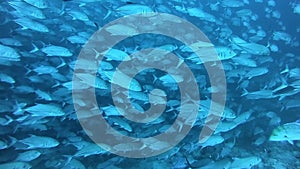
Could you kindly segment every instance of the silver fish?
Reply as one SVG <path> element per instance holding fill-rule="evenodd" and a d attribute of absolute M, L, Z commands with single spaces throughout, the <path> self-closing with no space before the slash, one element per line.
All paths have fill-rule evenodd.
<path fill-rule="evenodd" d="M 16 19 L 15 22 L 23 27 L 22 29 L 29 29 L 39 32 L 45 33 L 49 32 L 49 29 L 47 28 L 48 27 L 36 21 L 34 21 L 28 18 L 18 18 L 20 19 Z"/>
<path fill-rule="evenodd" d="M 33 167 L 28 163 L 24 162 L 10 162 L 8 163 L 0 164 L 0 168 L 3 169 L 29 169 Z"/>
<path fill-rule="evenodd" d="M 1 45 L 0 46 L 0 62 L 1 60 L 6 61 L 20 61 L 20 56 L 15 49 L 12 48 L 7 46 Z"/>
<path fill-rule="evenodd" d="M 47 8 L 48 6 L 48 4 L 46 0 L 24 0 L 25 2 L 38 8 L 43 9 Z"/>
<path fill-rule="evenodd" d="M 41 155 L 41 152 L 40 152 L 36 150 L 30 150 L 20 153 L 19 154 L 17 158 L 16 157 L 16 161 L 20 161 L 27 162 L 31 161 L 37 158 Z"/>
<path fill-rule="evenodd" d="M 70 51 L 70 50 L 66 48 L 61 46 L 52 45 L 45 47 L 40 50 L 45 53 L 46 54 L 48 55 L 46 56 L 54 56 L 69 57 L 73 55 Z"/>
<path fill-rule="evenodd" d="M 24 139 L 18 141 L 26 145 L 28 146 L 24 149 L 28 149 L 45 148 L 51 148 L 55 147 L 59 145 L 59 142 L 55 139 L 50 137 L 42 136 L 30 135 L 30 136 Z"/>
<path fill-rule="evenodd" d="M 287 123 L 281 126 L 279 126 L 273 130 L 271 135 L 269 139 L 271 141 L 288 141 L 290 142 L 296 140 L 300 140 L 300 123 L 296 122 L 292 122 L 294 123 Z"/>
<path fill-rule="evenodd" d="M 45 117 L 54 116 L 64 116 L 65 114 L 65 113 L 62 109 L 62 108 L 56 105 L 50 104 L 36 104 L 36 105 L 26 108 L 25 107 L 25 111 L 29 112 L 33 116 Z"/>

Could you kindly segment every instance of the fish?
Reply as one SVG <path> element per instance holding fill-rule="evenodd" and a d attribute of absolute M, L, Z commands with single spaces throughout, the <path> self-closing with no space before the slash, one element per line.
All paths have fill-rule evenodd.
<path fill-rule="evenodd" d="M 280 31 L 276 31 L 274 32 L 273 33 L 273 40 L 277 41 L 280 40 L 281 40 L 287 43 L 291 43 L 292 39 L 291 35 L 288 34 L 288 33 Z"/>
<path fill-rule="evenodd" d="M 265 89 L 261 90 L 250 92 L 245 89 L 244 90 L 243 88 L 244 92 L 241 96 L 244 96 L 251 100 L 254 99 L 254 100 L 259 99 L 268 99 L 276 97 L 273 93 L 273 90 L 267 90 L 269 89 L 263 90 Z"/>
<path fill-rule="evenodd" d="M 247 43 L 245 44 L 239 44 L 242 49 L 247 52 L 251 54 L 258 55 L 270 55 L 270 51 L 269 48 L 268 48 L 265 46 L 260 44 L 252 43 Z"/>
<path fill-rule="evenodd" d="M 233 161 L 230 166 L 231 169 L 238 169 L 242 168 L 247 169 L 254 168 L 252 167 L 256 166 L 262 162 L 262 159 L 259 157 L 255 156 L 251 156 L 249 157 L 237 158 L 233 158 Z"/>
<path fill-rule="evenodd" d="M 75 76 L 78 78 L 84 83 L 92 87 L 99 89 L 108 89 L 108 87 L 105 81 L 99 77 L 97 76 L 94 77 L 93 75 L 86 73 L 77 73 Z"/>
<path fill-rule="evenodd" d="M 201 140 L 199 140 L 201 146 L 201 150 L 202 149 L 209 146 L 213 146 L 223 143 L 225 140 L 222 136 L 217 134 L 218 135 L 214 135 L 210 136 L 209 137 L 208 139 L 204 138 L 204 140 L 206 140 L 203 144 L 203 141 Z"/>
<path fill-rule="evenodd" d="M 138 30 L 132 26 L 129 26 L 121 24 L 115 24 L 105 28 L 106 31 L 110 33 L 112 34 L 110 35 L 116 36 L 114 35 L 125 36 L 132 36 L 137 34 L 138 32 Z"/>
<path fill-rule="evenodd" d="M 299 168 L 299 164 L 294 160 L 298 155 L 295 150 L 299 147 L 299 139 L 294 124 L 289 130 L 286 120 L 293 124 L 298 118 L 300 87 L 299 51 L 300 43 L 299 37 L 300 27 L 296 22 L 300 12 L 298 2 L 285 3 L 273 0 L 242 0 L 188 1 L 176 0 L 140 1 L 126 0 L 114 1 L 92 0 L 8 0 L 0 3 L 0 27 L 1 31 L 0 44 L 0 128 L 0 168 L 63 168 L 148 168 L 205 168 Z M 84 120 L 89 127 L 93 126 L 91 119 L 96 118 L 94 111 L 98 112 L 115 132 L 106 134 L 112 138 L 117 133 L 134 138 L 129 144 L 118 137 L 114 145 L 97 145 L 85 135 L 97 137 L 97 133 L 82 130 L 80 121 Z M 122 152 L 129 156 L 131 151 L 145 155 L 157 154 L 158 156 L 136 160 L 112 154 L 114 152 Z M 145 113 L 156 106 L 164 108 L 158 118 L 153 119 Z M 199 93 L 181 90 L 182 85 L 188 88 L 193 79 L 197 82 Z M 90 89 L 96 100 L 82 97 L 73 100 L 73 94 L 84 93 Z M 135 110 L 133 116 L 146 115 L 146 119 L 139 123 L 132 121 L 126 113 Z M 200 129 L 211 129 L 212 136 L 199 139 Z M 186 113 L 183 118 L 177 118 L 182 111 L 194 111 L 198 113 L 195 120 Z M 217 112 L 223 105 L 211 98 L 221 99 L 219 94 L 226 94 L 224 110 Z M 165 69 L 149 68 L 143 64 L 150 60 Z M 134 54 L 149 48 L 155 49 L 145 55 L 135 56 Z M 187 77 L 185 72 L 179 71 L 183 67 L 190 69 L 194 77 Z M 295 142 L 295 146 L 289 146 L 290 152 L 281 148 L 288 146 L 280 142 Z M 122 63 L 136 62 L 140 63 L 121 69 Z M 225 72 L 226 84 L 221 83 L 224 79 L 218 75 L 218 71 Z M 120 38 L 122 40 L 104 48 L 106 42 L 112 42 Z M 163 154 L 156 153 L 169 147 L 174 147 Z M 175 15 L 178 17 L 163 17 L 162 13 Z M 171 135 L 164 140 L 163 136 L 167 131 Z M 84 113 L 77 114 L 74 105 Z M 209 128 L 211 123 L 216 124 L 217 129 Z M 185 136 L 182 141 L 172 136 Z M 170 139 L 174 139 L 179 144 L 171 144 Z M 200 101 L 192 98 L 200 94 Z M 176 58 L 165 58 L 173 53 Z M 216 117 L 221 121 L 215 122 L 212 117 Z M 85 59 L 77 59 L 87 53 Z M 294 157 L 282 159 L 282 155 Z M 118 22 L 125 18 L 128 22 Z M 90 50 L 82 50 L 91 45 Z M 211 116 L 207 115 L 212 107 Z M 132 13 L 140 17 L 131 17 Z M 101 32 L 109 36 L 100 36 Z M 80 83 L 72 83 L 76 79 Z M 186 125 L 187 121 L 194 125 Z M 246 152 L 249 148 L 255 150 Z M 198 32 L 200 36 L 194 36 Z"/>
<path fill-rule="evenodd" d="M 0 116 L 0 125 L 2 126 L 6 126 L 13 122 L 15 120 L 13 118 L 7 115 L 4 116 L 6 117 L 1 118 Z"/>
<path fill-rule="evenodd" d="M 237 36 L 233 36 L 230 40 L 231 42 L 241 48 L 241 50 L 242 50 L 250 54 L 259 55 L 270 55 L 270 51 L 269 48 L 263 45 L 251 42 L 248 42 L 244 40 Z"/>
<path fill-rule="evenodd" d="M 113 120 L 113 124 L 121 128 L 122 129 L 126 130 L 124 131 L 132 132 L 133 130 L 132 126 L 128 123 L 122 119 L 120 118 L 114 118 Z"/>
<path fill-rule="evenodd" d="M 255 60 L 249 58 L 241 57 L 235 57 L 231 59 L 233 63 L 233 64 L 241 66 L 242 66 L 254 67 L 252 68 L 257 67 L 257 64 Z"/>
<path fill-rule="evenodd" d="M 73 21 L 74 20 L 89 21 L 90 21 L 90 20 L 87 15 L 83 12 L 74 10 L 71 10 L 67 12 L 69 15 L 73 17 Z"/>
<path fill-rule="evenodd" d="M 271 136 L 269 137 L 269 141 L 287 141 L 291 143 L 296 140 L 300 140 L 300 123 L 296 122 L 290 122 L 292 123 L 287 123 L 277 127 L 278 128 L 273 129 Z"/>
<path fill-rule="evenodd" d="M 41 19 L 45 19 L 46 17 L 42 11 L 40 9 L 26 3 L 21 1 L 10 1 L 9 3 L 11 7 L 13 7 L 18 13 L 18 15 L 24 16 L 28 16 L 32 18 Z"/>
<path fill-rule="evenodd" d="M 154 78 L 154 82 L 158 79 L 164 83 L 162 84 L 167 84 L 174 83 L 172 84 L 179 83 L 180 83 L 184 81 L 184 78 L 182 76 L 178 75 L 172 75 L 170 76 L 169 74 L 165 74 L 167 75 L 164 75 L 158 78 L 155 76 Z"/>
<path fill-rule="evenodd" d="M 250 120 L 251 114 L 254 112 L 250 110 L 248 111 L 247 111 L 238 115 L 233 121 L 237 126 L 246 122 Z"/>
<path fill-rule="evenodd" d="M 26 145 L 25 149 L 31 149 L 44 148 L 44 149 L 57 147 L 60 143 L 56 139 L 49 137 L 43 136 L 39 136 L 31 134 L 30 136 L 21 140 L 18 141 Z"/>
<path fill-rule="evenodd" d="M 209 164 L 202 166 L 201 165 L 201 169 L 209 169 L 213 168 L 218 169 L 230 169 L 231 162 L 230 159 L 226 158 L 224 159 L 215 161 L 211 161 Z"/>
<path fill-rule="evenodd" d="M 143 92 L 134 91 L 130 91 L 129 94 L 128 98 L 133 99 L 139 100 L 145 102 L 146 104 L 149 100 L 149 98 L 147 94 Z"/>
<path fill-rule="evenodd" d="M 214 45 L 212 43 L 203 41 L 197 41 L 187 46 L 185 45 L 180 46 L 180 50 L 183 52 L 193 52 L 192 48 L 193 49 L 198 50 L 202 48 L 209 47 L 214 47 Z"/>
<path fill-rule="evenodd" d="M 83 165 L 85 164 L 82 164 L 79 160 L 73 159 L 71 161 L 66 164 L 66 165 L 61 168 L 62 169 L 85 169 L 87 168 Z"/>
<path fill-rule="evenodd" d="M 225 7 L 235 8 L 239 7 L 243 7 L 244 5 L 244 3 L 240 1 L 236 0 L 222 0 L 221 3 L 222 6 Z"/>
<path fill-rule="evenodd" d="M 25 2 L 40 9 L 44 9 L 48 7 L 48 2 L 45 0 L 24 0 Z"/>
<path fill-rule="evenodd" d="M 208 114 L 210 110 L 210 105 L 214 104 L 217 107 L 221 106 L 220 104 L 213 101 L 209 99 L 205 99 L 207 100 L 200 100 L 200 109 L 201 113 L 203 116 L 203 118 L 207 117 Z M 215 110 L 216 111 L 211 111 L 212 114 L 216 116 L 221 116 L 222 119 L 232 119 L 236 118 L 236 116 L 235 112 L 231 109 L 227 107 L 225 107 L 223 112 L 222 113 L 218 112 Z M 216 114 L 219 113 L 221 114 Z"/>
<path fill-rule="evenodd" d="M 220 59 L 221 60 L 225 60 L 230 59 L 237 55 L 237 53 L 236 53 L 231 49 L 227 47 L 223 47 L 217 46 L 215 48 L 217 52 L 218 56 Z"/>
<path fill-rule="evenodd" d="M 48 45 L 50 46 L 47 46 L 41 49 L 41 51 L 45 53 L 46 54 L 48 55 L 46 56 L 53 56 L 68 57 L 69 57 L 74 55 L 70 52 L 70 50 L 64 47 L 60 46 L 52 45 Z"/>
<path fill-rule="evenodd" d="M 199 18 L 199 19 L 211 22 L 216 22 L 216 18 L 212 15 L 208 13 L 203 11 L 202 9 L 198 8 L 188 8 L 187 11 L 190 16 L 193 16 Z"/>
<path fill-rule="evenodd" d="M 3 150 L 9 148 L 14 145 L 17 141 L 17 139 L 13 137 L 9 136 L 9 139 L 1 139 L 0 142 L 0 150 Z"/>
<path fill-rule="evenodd" d="M 57 68 L 52 66 L 45 65 L 41 65 L 36 67 L 32 70 L 35 72 L 39 74 L 39 75 L 44 74 L 52 74 L 58 72 Z"/>
<path fill-rule="evenodd" d="M 264 144 L 267 139 L 265 136 L 260 136 L 262 137 L 258 137 L 253 143 L 255 146 L 259 146 L 263 144 L 263 142 Z"/>
<path fill-rule="evenodd" d="M 21 57 L 17 51 L 13 48 L 3 45 L 0 44 L 0 61 L 20 61 L 20 57 Z"/>
<path fill-rule="evenodd" d="M 4 44 L 2 45 L 13 46 L 18 47 L 23 46 L 22 42 L 20 40 L 12 38 L 0 38 L 0 43 Z"/>
<path fill-rule="evenodd" d="M 294 78 L 299 78 L 300 76 L 300 68 L 292 68 L 294 69 L 290 69 L 288 73 L 289 75 L 289 77 Z"/>
<path fill-rule="evenodd" d="M 134 91 L 138 91 L 136 92 L 142 91 L 141 85 L 140 84 L 136 79 L 132 78 L 131 78 L 127 75 L 120 71 L 119 72 L 118 70 L 116 75 L 113 74 L 116 74 L 112 71 L 105 71 L 104 73 L 105 77 L 109 78 L 109 80 L 110 82 L 126 89 L 128 89 Z M 113 77 L 116 76 L 118 77 Z"/>
<path fill-rule="evenodd" d="M 16 161 L 29 162 L 36 159 L 37 158 L 41 155 L 41 154 L 42 153 L 37 150 L 29 150 L 18 154 L 18 158 L 17 156 Z"/>
<path fill-rule="evenodd" d="M 10 84 L 14 84 L 15 82 L 14 78 L 13 78 L 10 76 L 6 74 L 2 73 L 0 73 L 0 80 L 1 82 L 5 82 Z"/>
<path fill-rule="evenodd" d="M 114 11 L 123 16 L 125 15 L 140 14 L 145 14 L 154 12 L 149 6 L 140 4 L 128 4 L 123 6 L 122 6 L 115 9 Z"/>
<path fill-rule="evenodd" d="M 129 55 L 125 52 L 124 51 L 112 48 L 107 51 L 104 51 L 102 54 L 106 57 L 108 61 L 114 60 L 117 61 L 129 61 L 131 59 Z"/>
<path fill-rule="evenodd" d="M 237 127 L 238 125 L 237 123 L 233 121 L 229 122 L 223 121 L 225 122 L 220 122 L 214 132 L 214 134 L 216 134 L 230 131 Z"/>
<path fill-rule="evenodd" d="M 300 4 L 298 4 L 296 5 L 295 6 L 293 9 L 293 12 L 296 14 L 300 14 Z"/>
<path fill-rule="evenodd" d="M 287 110 L 295 108 L 299 108 L 300 106 L 300 102 L 299 104 L 298 99 L 291 99 L 287 100 L 284 100 L 280 102 L 283 104 L 283 109 Z"/>
<path fill-rule="evenodd" d="M 118 112 L 122 109 L 119 108 L 118 110 L 115 106 L 112 105 L 108 105 L 110 106 L 101 107 L 101 111 L 102 109 L 105 114 L 105 116 L 119 116 L 126 113 L 123 112 Z"/>
<path fill-rule="evenodd" d="M 32 167 L 29 163 L 23 162 L 10 162 L 6 163 L 0 164 L 0 168 L 3 169 L 31 169 Z"/>
<path fill-rule="evenodd" d="M 15 19 L 15 22 L 21 26 L 22 26 L 22 29 L 28 29 L 39 32 L 44 33 L 48 33 L 49 31 L 48 27 L 43 24 L 39 23 L 38 21 L 34 21 L 34 20 L 27 18 L 23 17 L 21 18 Z"/>
<path fill-rule="evenodd" d="M 57 105 L 51 104 L 36 104 L 36 105 L 29 107 L 28 107 L 24 109 L 25 111 L 30 113 L 32 116 L 41 117 L 55 117 L 64 116 L 65 114 L 65 113 L 62 108 Z"/>
<path fill-rule="evenodd" d="M 74 36 L 70 36 L 66 39 L 69 41 L 74 44 L 85 44 L 88 40 L 84 37 L 77 35 L 72 35 Z"/>
<path fill-rule="evenodd" d="M 85 145 L 77 151 L 74 155 L 74 157 L 87 157 L 93 155 L 99 154 L 103 154 L 107 152 L 107 151 L 102 148 L 98 145 L 94 143 L 86 142 L 85 141 Z"/>

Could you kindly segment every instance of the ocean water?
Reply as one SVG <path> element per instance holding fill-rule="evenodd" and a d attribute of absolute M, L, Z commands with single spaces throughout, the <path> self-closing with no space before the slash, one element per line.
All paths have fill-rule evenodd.
<path fill-rule="evenodd" d="M 0 169 L 20 169 L 35 168 L 64 169 L 129 169 L 138 168 L 142 169 L 235 168 L 291 168 L 300 168 L 300 23 L 300 2 L 296 0 L 290 1 L 260 0 L 208 0 L 198 1 L 176 0 L 165 1 L 161 0 L 115 0 L 7 0 L 0 3 Z"/>

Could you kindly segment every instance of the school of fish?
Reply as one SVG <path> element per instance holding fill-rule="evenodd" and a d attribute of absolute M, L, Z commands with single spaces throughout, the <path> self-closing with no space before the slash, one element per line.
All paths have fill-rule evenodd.
<path fill-rule="evenodd" d="M 182 169 L 189 168 L 214 168 L 218 169 L 263 168 L 300 168 L 300 76 L 300 1 L 291 1 L 259 0 L 206 0 L 202 1 L 174 0 L 115 0 L 8 0 L 0 2 L 0 157 L 0 169 L 25 169 L 34 168 L 69 169 L 86 169 L 90 168 L 101 169 L 141 168 L 145 169 L 160 168 Z M 189 66 L 196 79 L 201 97 L 197 118 L 189 134 L 177 145 L 167 152 L 157 156 L 144 159 L 134 159 L 117 156 L 100 147 L 90 139 L 80 125 L 78 118 L 88 119 L 94 116 L 88 112 L 83 117 L 77 117 L 73 104 L 84 106 L 83 100 L 72 100 L 72 90 L 85 90 L 87 86 L 94 87 L 100 112 L 114 129 L 125 135 L 132 137 L 148 137 L 160 134 L 170 128 L 181 107 L 179 87 L 178 83 L 189 83 L 185 76 L 175 71 L 174 76 L 155 69 L 148 69 L 138 73 L 132 81 L 124 72 L 118 73 L 122 80 L 112 78 L 120 62 L 129 62 L 133 53 L 146 48 L 159 48 L 173 53 Z M 187 46 L 169 37 L 149 34 L 143 34 L 126 39 L 104 53 L 95 52 L 95 59 L 100 55 L 105 55 L 100 65 L 95 77 L 79 73 L 75 76 L 87 85 L 77 86 L 72 83 L 73 74 L 79 53 L 91 36 L 109 22 L 124 16 L 138 13 L 147 14 L 156 12 L 172 14 L 193 23 L 210 39 L 211 43 L 201 41 Z M 212 136 L 203 143 L 199 139 L 199 133 L 207 118 L 212 101 L 210 97 L 212 93 L 218 92 L 223 89 L 211 85 L 202 60 L 191 50 L 190 46 L 203 50 L 214 47 L 222 63 L 226 78 L 227 96 L 225 108 L 220 121 Z M 150 124 L 138 124 L 126 119 L 121 115 L 128 109 L 134 109 L 144 112 L 150 107 L 150 102 L 158 105 L 164 103 L 167 98 L 165 112 Z M 121 96 L 111 94 L 111 84 L 128 89 L 128 97 L 132 107 L 120 108 L 113 104 L 111 96 L 122 103 Z M 131 27 L 120 24 L 112 25 L 104 30 L 112 36 L 126 36 L 138 32 L 133 21 Z M 139 145 L 125 146 L 120 144 L 110 148 L 125 152 L 134 149 L 142 151 L 147 145 Z M 162 148 L 167 145 L 154 143 L 148 148 L 155 150 Z M 88 69 L 92 61 L 84 60 L 78 65 Z M 214 66 L 216 60 L 207 58 L 205 63 Z M 144 25 L 145 29 L 151 29 L 151 25 Z M 131 80 L 129 87 L 124 81 Z M 183 34 L 190 34 L 187 29 Z"/>

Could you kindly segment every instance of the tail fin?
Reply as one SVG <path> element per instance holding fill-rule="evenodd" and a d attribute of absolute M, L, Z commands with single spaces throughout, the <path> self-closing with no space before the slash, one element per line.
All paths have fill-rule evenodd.
<path fill-rule="evenodd" d="M 28 53 L 33 53 L 39 51 L 39 49 L 33 42 L 32 45 L 34 48 Z"/>
<path fill-rule="evenodd" d="M 289 72 L 289 68 L 287 63 L 284 70 L 279 73 L 281 74 L 288 73 Z"/>
<path fill-rule="evenodd" d="M 243 89 L 244 91 L 242 95 L 240 96 L 245 96 L 249 94 L 249 93 L 244 87 Z"/>

